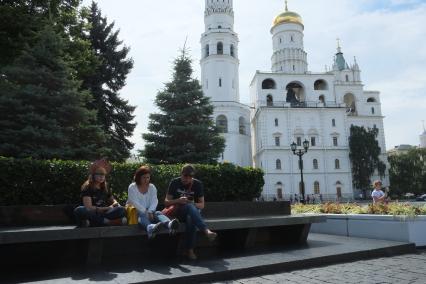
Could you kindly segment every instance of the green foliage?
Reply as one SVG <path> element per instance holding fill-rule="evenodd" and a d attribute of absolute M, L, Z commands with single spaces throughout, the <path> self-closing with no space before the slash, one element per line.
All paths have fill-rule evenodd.
<path fill-rule="evenodd" d="M 328 203 L 313 205 L 308 205 L 298 204 L 292 205 L 292 213 L 314 213 L 337 214 L 366 214 L 389 215 L 399 216 L 400 215 L 407 216 L 426 215 L 426 205 L 420 207 L 406 203 L 393 202 L 388 204 L 378 203 L 380 204 L 372 204 L 362 205 L 354 203 L 334 203 L 328 202 Z"/>
<path fill-rule="evenodd" d="M 366 129 L 363 127 L 355 126 L 351 126 L 350 130 L 349 145 L 350 151 L 349 156 L 351 161 L 352 167 L 353 183 L 356 188 L 364 190 L 368 189 L 371 184 L 371 177 L 376 169 L 377 169 L 380 175 L 384 175 L 386 167 L 384 163 L 379 160 L 379 156 L 381 152 L 381 149 L 376 138 L 378 133 L 376 128 L 370 129 Z"/>
<path fill-rule="evenodd" d="M 80 202 L 80 187 L 87 178 L 89 162 L 83 161 L 42 160 L 26 159 L 17 159 L 0 157 L 0 205 L 44 205 L 67 204 L 76 204 Z M 258 169 L 237 167 L 229 164 L 219 164 L 215 165 L 196 165 L 197 172 L 195 177 L 204 182 L 206 201 L 250 201 L 259 196 L 264 183 L 262 171 Z M 124 205 L 127 198 L 127 191 L 129 184 L 133 182 L 133 175 L 141 164 L 112 163 L 113 169 L 107 178 L 107 182 L 118 200 Z M 181 165 L 153 165 L 152 170 L 152 183 L 156 185 L 160 202 L 164 199 L 169 183 L 172 178 L 179 176 Z"/>
<path fill-rule="evenodd" d="M 426 149 L 417 148 L 419 149 L 412 149 L 405 153 L 389 156 L 388 158 L 390 165 L 390 170 L 389 170 L 391 186 L 391 192 L 400 196 L 406 193 L 411 193 L 418 195 L 426 193 Z"/>
<path fill-rule="evenodd" d="M 143 134 L 143 138 L 147 141 L 143 155 L 149 163 L 158 164 L 195 163 L 214 164 L 221 153 L 223 152 L 225 145 L 224 139 L 220 135 L 211 118 L 213 112 L 213 108 L 208 97 L 204 97 L 199 81 L 191 77 L 193 72 L 191 64 L 191 60 L 187 55 L 184 49 L 181 55 L 175 60 L 173 78 L 171 82 L 167 83 L 164 89 L 158 93 L 155 102 L 161 111 L 161 113 L 151 114 L 148 128 L 151 133 Z"/>
<path fill-rule="evenodd" d="M 30 157 L 41 159 L 61 158 L 66 159 L 91 159 L 104 155 L 104 150 L 101 146 L 105 137 L 95 122 L 95 112 L 87 110 L 85 106 L 90 99 L 90 93 L 78 91 L 79 82 L 72 78 L 70 68 L 63 59 L 63 40 L 57 32 L 51 27 L 47 25 L 36 37 L 36 44 L 23 52 L 14 63 L 1 69 L 0 86 L 0 155 L 15 157 Z"/>
<path fill-rule="evenodd" d="M 129 157 L 130 151 L 135 145 L 128 140 L 133 134 L 136 123 L 133 123 L 135 107 L 130 105 L 127 100 L 122 99 L 118 93 L 125 85 L 127 76 L 133 67 L 133 63 L 132 59 L 127 58 L 130 49 L 126 46 L 122 47 L 122 42 L 118 38 L 119 31 L 114 31 L 114 22 L 108 24 L 107 18 L 103 17 L 96 3 L 92 2 L 90 9 L 83 9 L 82 15 L 87 24 L 88 28 L 81 30 L 78 36 L 90 44 L 90 48 L 94 52 L 96 59 L 96 65 L 91 69 L 80 72 L 82 82 L 82 88 L 90 91 L 93 97 L 93 101 L 88 105 L 90 109 L 97 110 L 97 118 L 98 122 L 102 127 L 107 137 L 106 144 L 112 151 L 107 155 L 111 160 L 122 161 Z"/>

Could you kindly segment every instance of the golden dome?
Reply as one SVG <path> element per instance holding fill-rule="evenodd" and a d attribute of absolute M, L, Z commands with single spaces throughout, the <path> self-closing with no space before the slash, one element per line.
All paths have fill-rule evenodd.
<path fill-rule="evenodd" d="M 273 27 L 274 27 L 282 23 L 294 23 L 299 24 L 303 26 L 303 22 L 301 16 L 298 14 L 294 12 L 288 11 L 286 11 L 276 16 L 273 22 Z"/>
<path fill-rule="evenodd" d="M 274 27 L 282 23 L 294 23 L 299 24 L 303 26 L 303 22 L 301 16 L 298 14 L 294 12 L 288 11 L 287 2 L 287 0 L 285 2 L 285 11 L 280 14 L 276 17 L 275 18 L 273 22 L 273 27 Z"/>

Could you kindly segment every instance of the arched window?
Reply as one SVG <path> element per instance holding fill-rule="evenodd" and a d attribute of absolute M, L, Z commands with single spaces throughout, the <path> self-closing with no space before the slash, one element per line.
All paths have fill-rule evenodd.
<path fill-rule="evenodd" d="M 209 45 L 207 44 L 205 47 L 205 57 L 208 57 L 210 53 L 209 49 Z"/>
<path fill-rule="evenodd" d="M 280 146 L 280 137 L 275 137 L 275 146 Z"/>
<path fill-rule="evenodd" d="M 217 45 L 217 54 L 222 55 L 223 53 L 223 44 L 222 42 L 218 42 Z"/>
<path fill-rule="evenodd" d="M 314 169 L 318 169 L 318 161 L 319 160 L 315 159 L 313 161 L 313 167 Z"/>
<path fill-rule="evenodd" d="M 339 159 L 335 159 L 335 169 L 340 169 L 340 163 Z"/>
<path fill-rule="evenodd" d="M 278 182 L 276 183 L 277 197 L 280 200 L 284 199 L 283 198 L 283 187 L 282 182 Z"/>
<path fill-rule="evenodd" d="M 333 146 L 338 146 L 338 137 L 333 137 Z"/>
<path fill-rule="evenodd" d="M 222 87 L 222 80 L 223 79 L 219 78 L 218 85 L 220 87 Z"/>
<path fill-rule="evenodd" d="M 216 119 L 216 125 L 220 133 L 227 133 L 228 131 L 228 122 L 226 116 L 223 115 L 219 115 Z"/>
<path fill-rule="evenodd" d="M 349 82 L 349 75 L 345 75 L 345 78 L 346 82 Z"/>
<path fill-rule="evenodd" d="M 327 82 L 324 80 L 320 79 L 320 80 L 315 81 L 314 86 L 314 90 L 326 90 L 328 89 Z"/>
<path fill-rule="evenodd" d="M 275 125 L 276 127 L 279 126 L 279 122 L 277 118 L 275 118 Z"/>
<path fill-rule="evenodd" d="M 350 93 L 348 93 L 344 95 L 344 102 L 346 106 L 347 110 L 347 113 L 354 114 L 352 115 L 356 114 L 356 103 L 354 95 Z"/>
<path fill-rule="evenodd" d="M 335 119 L 332 119 L 332 126 L 335 127 L 336 126 L 336 122 Z"/>
<path fill-rule="evenodd" d="M 367 99 L 367 102 L 376 102 L 376 99 L 372 97 L 371 97 Z"/>
<path fill-rule="evenodd" d="M 371 113 L 374 114 L 375 114 L 375 108 L 373 106 L 371 109 Z"/>
<path fill-rule="evenodd" d="M 320 185 L 318 181 L 315 181 L 314 184 L 314 194 L 320 194 Z"/>
<path fill-rule="evenodd" d="M 276 161 L 276 168 L 277 170 L 281 170 L 281 161 L 282 160 L 278 159 Z"/>
<path fill-rule="evenodd" d="M 274 80 L 270 79 L 265 79 L 264 81 L 263 79 L 262 85 L 262 89 L 276 89 L 276 84 Z"/>
<path fill-rule="evenodd" d="M 243 135 L 245 135 L 246 134 L 245 121 L 244 117 L 240 117 L 239 120 L 239 133 Z"/>
<path fill-rule="evenodd" d="M 235 45 L 231 44 L 230 49 L 230 55 L 233 57 L 235 57 L 234 46 Z"/>
<path fill-rule="evenodd" d="M 320 95 L 319 98 L 320 103 L 325 103 L 325 96 L 324 95 Z"/>
<path fill-rule="evenodd" d="M 267 95 L 267 106 L 273 106 L 273 99 L 272 95 Z"/>

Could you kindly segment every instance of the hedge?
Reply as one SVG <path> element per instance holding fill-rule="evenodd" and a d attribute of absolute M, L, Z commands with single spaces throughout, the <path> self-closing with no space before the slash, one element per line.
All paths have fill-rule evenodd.
<path fill-rule="evenodd" d="M 89 162 L 82 161 L 43 160 L 25 159 L 17 159 L 0 157 L 0 206 L 15 205 L 42 205 L 75 204 L 81 202 L 79 197 L 81 184 L 87 179 Z M 196 165 L 196 177 L 204 183 L 206 201 L 249 201 L 260 195 L 264 183 L 263 173 L 260 169 L 244 168 L 228 164 L 220 164 L 216 165 Z M 117 163 L 112 163 L 112 171 L 106 178 L 114 195 L 122 204 L 126 202 L 128 185 L 132 182 L 134 173 L 141 164 Z M 152 182 L 157 187 L 159 201 L 163 200 L 169 183 L 172 178 L 179 176 L 181 165 L 152 165 Z"/>

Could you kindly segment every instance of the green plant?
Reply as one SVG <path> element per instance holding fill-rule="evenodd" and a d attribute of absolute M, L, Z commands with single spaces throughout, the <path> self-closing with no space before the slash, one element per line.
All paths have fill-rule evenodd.
<path fill-rule="evenodd" d="M 89 161 L 81 161 L 42 160 L 26 159 L 17 159 L 0 157 L 0 205 L 43 205 L 66 204 L 75 204 L 80 202 L 80 187 L 87 178 Z M 260 195 L 264 183 L 262 171 L 258 169 L 237 167 L 231 164 L 219 164 L 215 165 L 196 165 L 196 177 L 204 183 L 206 201 L 249 201 Z M 127 200 L 127 191 L 129 184 L 133 182 L 133 174 L 141 164 L 112 163 L 112 172 L 108 175 L 107 180 L 114 195 L 122 204 Z M 181 165 L 152 165 L 152 183 L 156 185 L 160 202 L 164 199 L 169 182 L 173 178 L 179 176 Z"/>

